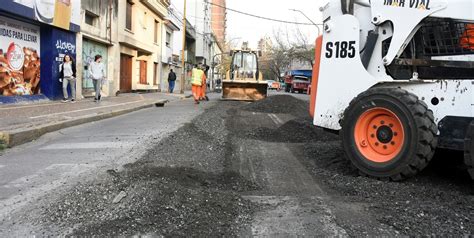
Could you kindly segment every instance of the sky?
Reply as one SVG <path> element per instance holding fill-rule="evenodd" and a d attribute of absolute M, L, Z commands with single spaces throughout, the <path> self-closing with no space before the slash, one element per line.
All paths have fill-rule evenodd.
<path fill-rule="evenodd" d="M 315 40 L 317 35 L 317 30 L 315 26 L 306 26 L 302 25 L 298 26 L 293 24 L 284 24 L 255 18 L 228 11 L 228 25 L 227 40 L 235 39 L 233 43 L 245 41 L 248 41 L 251 47 L 256 47 L 258 40 L 265 36 L 273 37 L 276 33 L 285 35 L 288 31 L 290 38 L 294 36 L 296 31 L 300 30 L 311 42 Z M 324 1 L 304 0 L 292 0 L 288 1 L 280 0 L 227 0 L 227 7 L 261 16 L 294 22 L 311 23 L 299 12 L 290 11 L 289 9 L 296 9 L 302 11 L 316 23 L 321 23 L 321 13 L 318 9 Z"/>
<path fill-rule="evenodd" d="M 281 34 L 286 35 L 287 31 L 291 39 L 298 30 L 302 33 L 312 42 L 316 39 L 317 33 L 316 27 L 312 25 L 308 26 L 302 25 L 286 24 L 264 20 L 244 15 L 230 11 L 228 11 L 227 20 L 227 40 L 231 41 L 232 45 L 239 45 L 244 41 L 248 41 L 251 48 L 256 48 L 258 40 L 266 36 L 273 38 L 274 34 Z M 316 23 L 321 23 L 321 14 L 318 8 L 326 1 L 304 0 L 292 0 L 288 1 L 280 0 L 227 0 L 227 7 L 233 9 L 269 18 L 295 22 L 310 23 L 308 19 L 298 12 L 291 11 L 288 9 L 297 9 L 302 11 Z M 172 0 L 172 6 L 182 10 L 183 0 Z M 188 4 L 197 0 L 187 0 Z"/>

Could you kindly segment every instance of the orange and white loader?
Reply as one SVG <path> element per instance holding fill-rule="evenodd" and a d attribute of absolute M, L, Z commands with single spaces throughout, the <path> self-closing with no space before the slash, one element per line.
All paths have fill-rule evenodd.
<path fill-rule="evenodd" d="M 318 38 L 316 44 L 316 60 L 311 88 L 311 114 L 314 119 L 314 125 L 338 132 L 341 136 L 346 156 L 362 174 L 376 178 L 397 181 L 414 176 L 428 165 L 437 148 L 465 151 L 464 161 L 470 174 L 474 179 L 474 0 L 330 0 L 320 8 L 323 14 L 323 35 Z"/>

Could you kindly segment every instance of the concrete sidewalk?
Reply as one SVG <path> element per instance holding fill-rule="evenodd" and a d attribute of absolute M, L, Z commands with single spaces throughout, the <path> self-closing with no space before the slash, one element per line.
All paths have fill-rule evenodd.
<path fill-rule="evenodd" d="M 169 101 L 184 100 L 189 93 L 183 95 L 177 94 L 155 93 L 148 93 L 146 94 L 122 94 L 117 97 L 113 97 L 105 98 L 99 103 L 94 102 L 93 99 L 85 99 L 72 104 L 71 102 L 65 103 L 54 101 L 21 105 L 8 105 L 0 106 L 0 142 L 9 147 L 11 147 L 32 141 L 47 133 L 65 128 L 117 116 L 153 106 L 162 106 Z"/>

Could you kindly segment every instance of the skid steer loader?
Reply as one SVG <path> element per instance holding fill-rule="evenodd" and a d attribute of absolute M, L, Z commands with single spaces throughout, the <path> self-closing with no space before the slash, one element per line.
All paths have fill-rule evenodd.
<path fill-rule="evenodd" d="M 397 181 L 412 177 L 425 168 L 433 157 L 436 148 L 465 151 L 465 163 L 470 174 L 474 178 L 474 23 L 474 0 L 330 0 L 320 8 L 323 14 L 323 35 L 316 40 L 316 62 L 314 66 L 310 112 L 316 126 L 339 132 L 346 156 L 361 174 L 377 178 Z"/>
<path fill-rule="evenodd" d="M 263 99 L 267 97 L 268 84 L 263 78 L 262 74 L 259 70 L 258 65 L 258 52 L 245 49 L 241 50 L 231 51 L 232 60 L 230 69 L 222 83 L 223 99 L 230 100 L 255 101 Z"/>

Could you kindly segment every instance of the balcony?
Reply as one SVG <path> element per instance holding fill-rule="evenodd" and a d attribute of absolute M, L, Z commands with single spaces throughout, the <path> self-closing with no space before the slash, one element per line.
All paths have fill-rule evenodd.
<path fill-rule="evenodd" d="M 156 14 L 163 18 L 165 18 L 168 14 L 168 8 L 170 5 L 170 1 L 168 0 L 139 0 L 152 11 Z"/>

